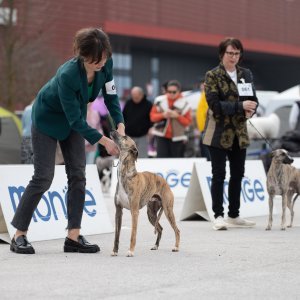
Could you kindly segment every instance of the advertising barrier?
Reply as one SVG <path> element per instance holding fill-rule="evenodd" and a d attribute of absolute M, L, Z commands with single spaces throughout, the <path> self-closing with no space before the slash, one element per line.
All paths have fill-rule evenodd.
<path fill-rule="evenodd" d="M 48 191 L 44 193 L 38 206 L 33 215 L 28 232 L 28 240 L 33 241 L 49 240 L 66 237 L 67 215 L 67 177 L 65 171 L 65 166 L 59 165 L 55 167 L 55 175 L 51 186 Z M 2 165 L 0 168 L 0 204 L 3 214 L 0 213 L 0 239 L 7 240 L 4 233 L 9 232 L 10 239 L 14 235 L 15 229 L 10 223 L 13 217 L 22 194 L 24 191 L 33 174 L 33 165 Z M 107 210 L 102 193 L 97 169 L 95 165 L 87 165 L 86 170 L 86 177 L 87 179 L 85 204 L 83 213 L 81 234 L 86 235 L 99 234 L 104 233 L 113 232 L 113 228 Z"/>
<path fill-rule="evenodd" d="M 138 172 L 149 171 L 157 174 L 165 178 L 170 187 L 174 194 L 174 197 L 185 198 L 190 182 L 192 173 L 193 163 L 198 162 L 206 161 L 207 160 L 204 158 L 150 158 L 148 159 L 138 159 L 136 163 L 136 168 Z M 117 167 L 113 167 L 112 173 L 112 177 L 110 190 L 110 194 L 113 198 L 115 193 L 117 184 Z M 118 166 L 118 162 L 116 159 L 114 162 L 114 166 Z"/>
<path fill-rule="evenodd" d="M 240 217 L 250 217 L 268 215 L 269 211 L 268 204 L 268 195 L 266 187 L 266 174 L 261 160 L 247 160 L 245 166 L 245 176 L 242 181 Z M 191 181 L 185 200 L 180 219 L 182 220 L 186 220 L 195 216 L 198 215 L 207 220 L 214 220 L 214 215 L 212 209 L 212 202 L 210 189 L 212 176 L 211 173 L 211 166 L 210 162 L 194 163 L 192 174 Z M 227 161 L 226 170 L 226 178 L 224 184 L 224 192 L 223 196 L 224 206 L 224 216 L 227 216 L 228 208 L 228 187 L 229 175 L 230 175 L 228 162 Z M 276 213 L 275 208 L 273 213 Z"/>

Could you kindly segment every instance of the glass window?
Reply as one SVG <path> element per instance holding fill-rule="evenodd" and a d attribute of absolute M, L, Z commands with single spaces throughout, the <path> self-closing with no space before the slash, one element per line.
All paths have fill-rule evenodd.
<path fill-rule="evenodd" d="M 114 52 L 112 56 L 113 60 L 114 69 L 125 70 L 131 70 L 132 66 L 132 58 L 130 54 L 115 53 Z"/>

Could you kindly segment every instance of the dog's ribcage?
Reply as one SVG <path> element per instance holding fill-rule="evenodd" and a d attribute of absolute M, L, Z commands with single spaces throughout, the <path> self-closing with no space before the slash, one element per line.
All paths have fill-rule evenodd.
<path fill-rule="evenodd" d="M 294 170 L 294 167 L 287 165 L 282 164 L 280 165 L 274 165 L 276 164 L 272 165 L 271 166 L 267 176 L 267 184 L 269 192 L 275 195 L 281 195 L 287 191 L 290 187 L 289 185 L 291 180 L 292 174 Z"/>

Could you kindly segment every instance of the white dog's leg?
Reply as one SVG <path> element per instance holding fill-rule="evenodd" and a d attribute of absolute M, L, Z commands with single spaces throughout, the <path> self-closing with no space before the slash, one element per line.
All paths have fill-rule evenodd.
<path fill-rule="evenodd" d="M 290 208 L 289 206 L 291 216 L 290 223 L 288 227 L 292 227 L 293 226 L 294 212 L 294 205 L 296 200 L 298 196 L 298 194 L 296 194 L 293 199 L 294 200 L 290 200 Z"/>
<path fill-rule="evenodd" d="M 266 230 L 271 230 L 272 226 L 273 218 L 273 203 L 274 195 L 270 195 L 269 198 L 269 217 L 268 224 L 266 228 Z"/>
<path fill-rule="evenodd" d="M 285 230 L 286 228 L 286 209 L 288 200 L 287 197 L 288 199 L 286 192 L 284 195 L 283 193 L 282 200 L 282 217 L 281 226 L 281 230 Z"/>

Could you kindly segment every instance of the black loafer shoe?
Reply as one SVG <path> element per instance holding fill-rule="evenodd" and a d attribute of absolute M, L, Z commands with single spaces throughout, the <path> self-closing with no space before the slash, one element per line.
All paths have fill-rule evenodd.
<path fill-rule="evenodd" d="M 15 238 L 13 238 L 11 242 L 10 249 L 11 251 L 20 254 L 34 254 L 35 252 L 34 248 L 32 246 L 28 241 L 26 236 L 24 235 L 20 235 L 15 241 Z"/>
<path fill-rule="evenodd" d="M 66 237 L 64 245 L 64 252 L 70 252 L 89 253 L 95 253 L 100 251 L 100 249 L 98 245 L 89 243 L 82 235 L 79 235 L 78 240 L 77 242 Z"/>

